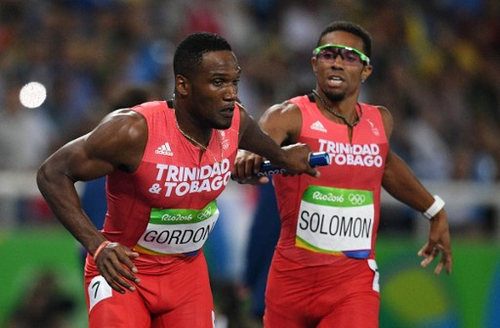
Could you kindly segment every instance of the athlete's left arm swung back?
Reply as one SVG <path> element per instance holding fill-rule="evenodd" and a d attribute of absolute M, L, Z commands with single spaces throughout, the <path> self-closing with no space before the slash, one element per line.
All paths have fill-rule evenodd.
<path fill-rule="evenodd" d="M 388 152 L 382 183 L 385 190 L 393 197 L 418 211 L 423 212 L 434 202 L 434 198 L 431 193 L 427 190 L 413 173 L 409 167 L 398 155 L 391 151 Z M 449 275 L 452 269 L 452 256 L 450 235 L 447 215 L 445 210 L 441 209 L 430 221 L 430 228 L 429 237 L 427 243 L 419 250 L 418 255 L 425 258 L 420 264 L 425 267 L 441 252 L 442 256 L 434 272 L 438 275 L 444 267 Z M 392 117 L 388 110 L 383 107 L 378 107 L 382 116 L 387 137 L 389 139 L 392 132 Z"/>
<path fill-rule="evenodd" d="M 106 175 L 116 169 L 122 169 L 128 171 L 134 171 L 138 166 L 147 139 L 147 129 L 144 118 L 138 114 L 125 110 L 111 113 L 90 133 L 70 142 L 59 149 L 42 164 L 37 174 L 37 184 L 42 194 L 58 219 L 91 254 L 95 254 L 96 250 L 106 239 L 95 227 L 82 209 L 74 183 L 78 181 L 85 181 Z M 124 292 L 122 287 L 133 290 L 133 286 L 126 280 L 137 281 L 132 272 L 137 270 L 130 259 L 137 257 L 138 253 L 132 252 L 119 244 L 113 243 L 117 245 L 111 245 L 102 251 L 96 264 L 101 272 L 112 288 L 120 292 Z M 122 264 L 126 265 L 131 271 L 125 269 Z M 110 263 L 101 263 L 105 261 Z"/>

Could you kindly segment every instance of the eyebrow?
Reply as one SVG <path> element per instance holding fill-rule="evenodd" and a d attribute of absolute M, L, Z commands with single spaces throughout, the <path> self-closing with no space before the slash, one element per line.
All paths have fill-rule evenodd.
<path fill-rule="evenodd" d="M 222 72 L 217 70 L 215 71 L 210 71 L 210 74 L 216 77 L 227 77 L 228 75 L 228 73 L 226 72 Z M 242 72 L 242 68 L 239 66 L 237 66 L 236 71 L 237 77 L 239 78 L 241 76 Z"/>

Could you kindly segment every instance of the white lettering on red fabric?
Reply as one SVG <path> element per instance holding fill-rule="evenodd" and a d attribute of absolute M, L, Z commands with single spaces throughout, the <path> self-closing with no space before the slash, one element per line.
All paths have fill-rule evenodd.
<path fill-rule="evenodd" d="M 157 173 L 155 180 L 165 187 L 165 198 L 172 195 L 181 196 L 191 193 L 204 192 L 209 192 L 221 189 L 227 185 L 231 176 L 229 159 L 223 159 L 222 162 L 216 162 L 211 165 L 206 165 L 199 167 L 190 167 L 162 164 L 156 164 Z"/>
<path fill-rule="evenodd" d="M 375 143 L 367 144 L 351 144 L 331 141 L 323 139 L 319 139 L 320 148 L 319 152 L 328 152 L 333 163 L 342 166 L 346 165 L 351 166 L 378 167 L 382 167 L 384 161 L 380 153 L 380 149 L 379 145 Z"/>

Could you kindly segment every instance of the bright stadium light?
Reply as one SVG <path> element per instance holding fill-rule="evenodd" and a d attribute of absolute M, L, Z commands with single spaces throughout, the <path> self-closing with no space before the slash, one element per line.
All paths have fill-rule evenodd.
<path fill-rule="evenodd" d="M 19 98 L 22 105 L 28 108 L 36 108 L 42 105 L 46 98 L 46 89 L 44 85 L 38 82 L 29 82 L 22 87 L 19 94 Z"/>

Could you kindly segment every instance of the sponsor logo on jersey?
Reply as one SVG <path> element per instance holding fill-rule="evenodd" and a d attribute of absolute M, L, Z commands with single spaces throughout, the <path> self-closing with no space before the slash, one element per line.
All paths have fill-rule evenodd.
<path fill-rule="evenodd" d="M 172 156 L 174 155 L 168 142 L 165 143 L 156 149 L 155 153 L 161 155 Z"/>
<path fill-rule="evenodd" d="M 319 120 L 315 122 L 309 127 L 313 130 L 316 130 L 321 132 L 325 132 L 326 134 L 327 130 L 326 129 L 320 121 Z"/>

